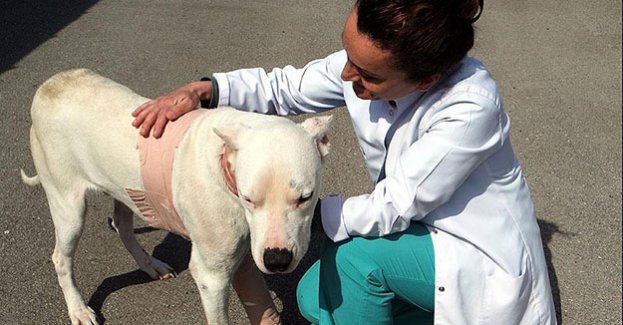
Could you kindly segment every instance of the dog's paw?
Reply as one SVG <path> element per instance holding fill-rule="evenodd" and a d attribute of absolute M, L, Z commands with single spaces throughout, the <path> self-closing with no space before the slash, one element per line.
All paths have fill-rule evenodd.
<path fill-rule="evenodd" d="M 141 270 L 147 273 L 151 278 L 156 279 L 165 280 L 176 277 L 177 275 L 174 269 L 170 266 L 154 257 L 150 256 L 150 260 L 149 265 L 141 266 Z"/>
<path fill-rule="evenodd" d="M 97 317 L 93 310 L 89 307 L 85 307 L 74 311 L 69 313 L 72 325 L 98 325 Z"/>

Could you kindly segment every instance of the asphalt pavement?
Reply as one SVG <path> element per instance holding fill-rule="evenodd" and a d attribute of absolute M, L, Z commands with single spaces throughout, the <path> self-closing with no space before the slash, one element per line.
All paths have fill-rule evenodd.
<path fill-rule="evenodd" d="M 30 103 L 37 87 L 50 76 L 65 69 L 87 67 L 151 98 L 211 73 L 247 67 L 300 67 L 309 61 L 341 49 L 340 30 L 353 2 L 320 0 L 239 1 L 159 0 L 116 1 L 112 0 L 25 1 L 5 0 L 0 5 L 0 178 L 2 189 L 0 204 L 0 324 L 69 324 L 66 309 L 50 257 L 54 244 L 54 231 L 43 190 L 22 185 L 18 168 L 34 173 L 29 147 Z M 511 137 L 535 201 L 547 255 L 559 321 L 563 324 L 621 324 L 622 269 L 621 264 L 621 139 L 621 1 L 574 1 L 486 1 L 484 13 L 477 25 L 477 41 L 471 54 L 485 63 L 498 81 L 513 127 Z M 76 279 L 85 299 L 107 324 L 201 324 L 203 319 L 199 296 L 188 268 L 189 242 L 136 221 L 137 236 L 147 250 L 171 265 L 180 273 L 177 279 L 155 282 L 139 271 L 106 221 L 113 211 L 111 198 L 93 193 L 89 195 L 87 223 L 76 256 Z M 325 171 L 323 195 L 339 192 L 349 195 L 362 194 L 372 189 L 345 109 L 336 109 L 331 151 Z M 305 324 L 296 307 L 294 293 L 297 280 L 318 255 L 318 235 L 314 236 L 311 251 L 294 274 L 266 277 L 288 324 Z M 238 299 L 232 295 L 230 311 L 234 324 L 247 324 Z"/>

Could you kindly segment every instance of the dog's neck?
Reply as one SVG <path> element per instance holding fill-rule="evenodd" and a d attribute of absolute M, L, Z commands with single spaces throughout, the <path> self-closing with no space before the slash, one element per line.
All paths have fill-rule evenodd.
<path fill-rule="evenodd" d="M 220 164 L 225 180 L 225 182 L 230 191 L 236 196 L 238 196 L 238 192 L 236 184 L 235 175 L 231 168 L 231 165 L 228 158 L 231 153 L 232 153 L 232 149 L 226 144 L 223 145 L 223 150 L 220 156 Z"/>

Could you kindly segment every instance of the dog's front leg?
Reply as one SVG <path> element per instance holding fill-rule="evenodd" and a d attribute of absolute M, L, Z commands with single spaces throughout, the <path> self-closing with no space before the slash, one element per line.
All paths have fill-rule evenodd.
<path fill-rule="evenodd" d="M 213 325 L 229 324 L 228 312 L 229 288 L 234 261 L 230 258 L 226 258 L 220 259 L 213 256 L 206 257 L 199 246 L 193 243 L 189 265 L 189 269 L 197 285 L 208 324 Z"/>

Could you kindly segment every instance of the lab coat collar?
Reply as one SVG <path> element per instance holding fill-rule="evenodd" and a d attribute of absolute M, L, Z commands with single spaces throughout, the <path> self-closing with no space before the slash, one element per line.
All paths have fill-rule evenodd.
<path fill-rule="evenodd" d="M 417 90 L 407 95 L 392 101 L 396 103 L 395 108 L 401 111 L 407 108 L 410 108 L 415 106 L 414 104 L 417 102 L 426 91 L 423 91 Z M 391 100 L 387 102 L 392 106 L 391 104 Z"/>

